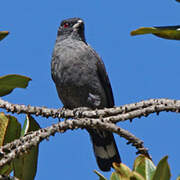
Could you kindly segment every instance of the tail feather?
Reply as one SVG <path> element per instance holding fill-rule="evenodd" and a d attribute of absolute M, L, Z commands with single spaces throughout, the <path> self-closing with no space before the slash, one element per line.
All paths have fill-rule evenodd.
<path fill-rule="evenodd" d="M 114 137 L 112 133 L 108 131 L 97 130 L 93 129 L 88 129 L 88 131 L 90 135 L 93 146 L 93 148 L 97 163 L 99 167 L 102 171 L 110 171 L 111 167 L 112 167 L 112 163 L 115 162 L 120 163 L 121 161 L 121 160 L 116 144 Z"/>

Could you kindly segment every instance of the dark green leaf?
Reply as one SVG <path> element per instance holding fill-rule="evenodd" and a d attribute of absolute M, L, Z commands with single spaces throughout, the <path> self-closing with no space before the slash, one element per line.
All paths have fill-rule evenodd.
<path fill-rule="evenodd" d="M 9 33 L 8 31 L 0 31 L 0 41 L 6 37 Z"/>
<path fill-rule="evenodd" d="M 152 161 L 148 158 L 142 155 L 141 155 L 137 157 L 134 163 L 133 171 L 134 171 L 140 174 L 147 180 L 151 180 L 155 172 L 156 168 Z"/>
<path fill-rule="evenodd" d="M 169 180 L 171 176 L 170 171 L 170 170 L 167 160 L 168 156 L 165 156 L 165 157 L 161 159 L 157 166 L 155 173 L 152 179 L 153 180 Z"/>
<path fill-rule="evenodd" d="M 12 74 L 4 76 L 2 76 L 0 78 L 0 96 L 3 96 L 8 94 L 12 92 L 14 88 L 26 88 L 28 85 L 28 83 L 31 79 L 28 77 L 20 75 Z"/>
<path fill-rule="evenodd" d="M 5 113 L 0 113 L 0 146 L 2 146 L 8 143 L 13 141 L 14 140 L 19 138 L 20 137 L 21 127 L 20 123 L 19 123 L 15 117 L 8 115 L 3 114 Z M 12 171 L 12 163 L 11 163 L 4 166 L 0 169 L 0 174 L 7 175 Z"/>
<path fill-rule="evenodd" d="M 40 126 L 32 116 L 28 115 L 27 116 L 23 126 L 21 133 L 21 136 L 23 136 L 32 131 L 36 131 L 36 130 L 40 129 Z"/>
<path fill-rule="evenodd" d="M 137 35 L 148 34 L 152 34 L 162 38 L 174 40 L 180 40 L 180 27 L 179 25 L 177 26 L 169 26 L 153 27 L 142 27 L 131 32 L 131 34 L 132 36 Z"/>
<path fill-rule="evenodd" d="M 13 164 L 14 166 L 14 173 L 15 177 L 16 177 L 22 180 L 34 180 L 34 178 L 36 174 L 37 169 L 38 153 L 39 145 L 35 146 L 37 147 L 32 147 L 30 151 L 29 151 L 25 154 L 16 159 L 15 160 Z M 25 121 L 22 131 L 21 136 L 23 136 L 29 132 L 38 130 L 40 127 L 38 123 L 36 122 L 34 118 L 29 115 L 28 115 Z"/>

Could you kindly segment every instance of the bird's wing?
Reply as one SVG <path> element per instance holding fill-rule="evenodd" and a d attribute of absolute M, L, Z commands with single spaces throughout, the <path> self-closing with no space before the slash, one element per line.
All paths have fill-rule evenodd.
<path fill-rule="evenodd" d="M 91 48 L 93 52 L 97 59 L 97 69 L 99 77 L 101 83 L 103 88 L 104 88 L 108 102 L 108 106 L 106 107 L 113 107 L 114 105 L 114 99 L 112 90 L 109 78 L 105 68 L 105 66 L 103 62 L 97 53 Z"/>

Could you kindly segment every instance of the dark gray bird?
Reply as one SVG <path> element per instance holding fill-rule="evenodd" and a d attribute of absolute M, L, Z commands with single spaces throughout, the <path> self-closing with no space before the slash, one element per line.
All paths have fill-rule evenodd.
<path fill-rule="evenodd" d="M 84 23 L 82 19 L 78 18 L 71 18 L 62 21 L 60 26 L 58 30 L 57 38 L 52 57 L 51 68 L 52 78 L 56 86 L 59 97 L 64 105 L 65 108 L 71 109 L 81 107 L 88 107 L 94 109 L 101 109 L 106 107 L 109 108 L 114 106 L 114 101 L 111 87 L 109 79 L 103 63 L 101 59 L 98 55 L 86 42 L 84 34 Z M 94 151 L 96 158 L 97 163 L 99 167 L 102 171 L 109 171 L 111 168 L 113 162 L 121 163 L 121 161 L 115 141 L 112 133 L 107 131 L 91 129 L 87 129 L 90 135 L 92 142 Z"/>

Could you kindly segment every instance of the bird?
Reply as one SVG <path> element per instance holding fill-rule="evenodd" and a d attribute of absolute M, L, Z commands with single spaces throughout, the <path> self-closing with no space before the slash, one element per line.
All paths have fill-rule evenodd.
<path fill-rule="evenodd" d="M 53 80 L 55 84 L 58 95 L 64 106 L 64 108 L 71 109 L 82 107 L 85 107 L 93 109 L 98 109 L 109 108 L 114 107 L 114 99 L 110 82 L 103 61 L 93 48 L 86 42 L 84 30 L 84 22 L 81 18 L 75 17 L 73 18 L 69 18 L 61 21 L 61 23 L 57 33 L 57 36 L 52 56 L 51 65 L 51 75 Z M 110 171 L 112 166 L 112 162 L 121 163 L 121 159 L 118 150 L 113 134 L 109 131 L 97 129 L 86 128 L 90 136 L 93 147 L 94 152 L 99 169 L 103 171 Z"/>

